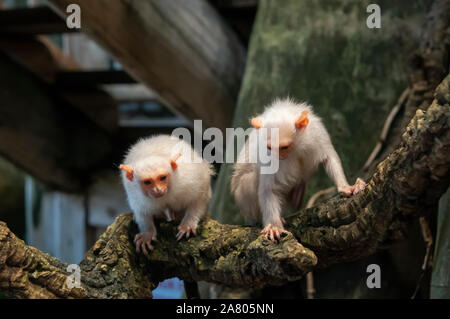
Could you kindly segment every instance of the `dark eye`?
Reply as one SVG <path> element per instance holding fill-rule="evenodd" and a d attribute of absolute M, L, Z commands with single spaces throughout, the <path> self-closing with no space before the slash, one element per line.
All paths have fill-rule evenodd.
<path fill-rule="evenodd" d="M 149 180 L 145 180 L 144 183 L 146 185 L 150 185 L 152 182 Z"/>
<path fill-rule="evenodd" d="M 285 146 L 281 147 L 281 150 L 286 150 L 290 147 L 288 146 Z"/>
<path fill-rule="evenodd" d="M 161 178 L 160 176 L 160 181 L 164 181 L 165 180 L 167 176 L 162 176 Z"/>

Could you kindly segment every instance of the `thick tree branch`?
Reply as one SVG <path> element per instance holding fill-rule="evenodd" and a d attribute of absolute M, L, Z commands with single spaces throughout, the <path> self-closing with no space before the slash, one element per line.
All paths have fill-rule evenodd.
<path fill-rule="evenodd" d="M 67 274 L 65 265 L 54 258 L 26 245 L 9 231 L 4 223 L 0 223 L 0 289 L 9 295 L 17 297 L 53 297 L 130 298 L 151 297 L 151 290 L 163 279 L 175 276 L 190 280 L 203 280 L 235 287 L 261 287 L 267 284 L 279 284 L 298 279 L 315 267 L 325 267 L 331 264 L 353 260 L 369 255 L 378 249 L 402 237 L 405 224 L 433 206 L 450 185 L 450 75 L 437 88 L 433 103 L 426 111 L 418 110 L 408 126 L 397 149 L 379 164 L 366 189 L 362 194 L 352 198 L 335 197 L 317 206 L 302 211 L 287 219 L 290 231 L 278 245 L 258 236 L 259 228 L 227 225 L 208 219 L 200 225 L 199 236 L 177 243 L 175 239 L 176 224 L 163 222 L 159 226 L 159 242 L 148 259 L 135 253 L 132 239 L 137 230 L 130 213 L 120 216 L 100 238 L 81 263 L 81 288 L 68 289 L 65 283 Z"/>
<path fill-rule="evenodd" d="M 450 178 L 450 76 L 447 76 L 437 89 L 433 103 L 426 111 L 418 110 L 404 133 L 400 145 L 384 161 L 379 164 L 366 189 L 361 195 L 350 199 L 336 197 L 292 217 L 288 221 L 291 225 L 290 229 L 299 240 L 317 254 L 319 260 L 318 266 L 324 267 L 334 263 L 349 261 L 369 255 L 379 248 L 403 236 L 407 220 L 417 217 L 419 213 L 427 212 L 429 208 L 436 204 L 439 198 L 448 189 Z"/>
<path fill-rule="evenodd" d="M 27 246 L 9 230 L 4 222 L 0 222 L 0 291 L 7 293 L 7 295 L 18 298 L 46 298 L 69 297 L 87 297 L 86 291 L 82 290 L 70 290 L 64 287 L 64 283 L 67 277 L 67 273 L 63 271 L 67 266 L 49 255 L 44 253 L 33 247 Z"/>
<path fill-rule="evenodd" d="M 317 259 L 311 251 L 303 247 L 291 234 L 287 234 L 278 245 L 258 237 L 258 229 L 249 227 L 222 225 L 210 219 L 202 223 L 198 236 L 178 243 L 175 239 L 176 225 L 172 223 L 161 223 L 159 230 L 160 241 L 147 262 L 144 255 L 136 255 L 132 240 L 138 229 L 132 220 L 132 213 L 119 216 L 116 220 L 99 239 L 80 264 L 82 287 L 69 290 L 65 284 L 67 265 L 46 254 L 26 245 L 12 234 L 4 223 L 0 223 L 0 289 L 14 297 L 44 298 L 65 297 L 114 298 L 148 298 L 159 282 L 166 278 L 177 276 L 183 279 L 202 280 L 243 287 L 261 287 L 268 283 L 279 284 L 291 280 L 299 279 L 317 263 Z"/>

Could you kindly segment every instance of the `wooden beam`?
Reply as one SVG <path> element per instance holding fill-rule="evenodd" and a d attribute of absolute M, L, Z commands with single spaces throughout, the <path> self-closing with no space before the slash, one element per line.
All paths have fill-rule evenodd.
<path fill-rule="evenodd" d="M 175 112 L 180 113 L 191 119 L 203 119 L 206 126 L 215 126 L 223 129 L 230 125 L 244 67 L 245 59 L 244 49 L 235 35 L 210 4 L 203 0 L 179 1 L 171 0 L 128 1 L 49 0 L 63 15 L 67 6 L 72 3 L 80 4 L 82 27 L 116 58 L 130 74 L 158 92 L 171 106 Z"/>
<path fill-rule="evenodd" d="M 77 83 L 74 79 L 82 72 L 79 65 L 69 56 L 65 55 L 58 47 L 45 36 L 6 36 L 4 35 L 0 37 L 0 50 L 4 51 L 9 56 L 42 80 L 46 83 L 51 84 L 55 84 L 55 94 L 69 102 L 72 105 L 78 108 L 94 122 L 101 127 L 111 133 L 113 133 L 117 130 L 118 122 L 117 105 L 113 98 L 106 92 L 93 85 L 95 81 L 87 81 L 86 77 L 79 79 Z M 121 74 L 129 81 L 131 81 L 131 77 Z M 86 82 L 82 84 L 80 80 L 85 80 Z M 58 80 L 62 80 L 61 86 Z M 67 79 L 68 83 L 63 83 Z"/>
<path fill-rule="evenodd" d="M 65 86 L 84 86 L 89 85 L 112 84 L 134 84 L 137 82 L 129 75 L 125 71 L 119 70 L 107 70 L 103 71 L 61 71 L 56 74 L 56 81 L 58 85 Z"/>
<path fill-rule="evenodd" d="M 80 68 L 75 61 L 66 55 L 64 55 L 60 48 L 55 45 L 50 39 L 44 36 L 20 35 L 0 35 L 0 49 L 20 64 L 29 70 L 34 74 L 47 83 L 54 83 L 56 78 L 56 73 L 61 70 L 70 71 L 70 70 L 75 71 L 80 70 Z"/>
<path fill-rule="evenodd" d="M 157 101 L 162 101 L 161 97 L 154 91 L 148 88 L 142 84 L 117 84 L 113 85 L 105 85 L 101 87 L 107 92 L 119 103 L 135 102 L 156 100 Z"/>
<path fill-rule="evenodd" d="M 108 134 L 100 128 L 78 109 L 63 100 L 56 98 L 52 92 L 52 87 L 45 83 L 9 58 L 6 54 L 0 52 L 0 110 L 0 153 L 38 179 L 57 188 L 69 191 L 79 190 L 86 184 L 91 173 L 109 164 L 113 144 Z"/>
<path fill-rule="evenodd" d="M 230 1 L 232 2 L 225 1 L 227 2 L 220 2 L 212 3 L 215 7 L 219 14 L 223 17 L 236 33 L 243 44 L 246 48 L 249 42 L 252 30 L 256 16 L 257 8 L 257 4 L 250 1 L 248 2 L 239 2 Z"/>
<path fill-rule="evenodd" d="M 44 6 L 39 7 L 11 9 L 7 10 L 0 10 L 0 34 L 15 34 L 13 35 L 22 34 L 32 35 L 43 34 L 55 34 L 77 32 L 81 30 L 67 28 L 66 21 L 48 7 Z"/>

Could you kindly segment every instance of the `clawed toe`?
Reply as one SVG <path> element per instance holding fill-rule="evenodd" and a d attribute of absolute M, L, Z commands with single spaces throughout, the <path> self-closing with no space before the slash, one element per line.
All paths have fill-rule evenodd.
<path fill-rule="evenodd" d="M 269 224 L 261 230 L 260 235 L 268 236 L 266 237 L 273 242 L 275 242 L 275 240 L 279 241 L 281 239 L 281 235 L 284 231 L 285 230 L 281 227 L 274 226 L 271 224 Z"/>
<path fill-rule="evenodd" d="M 358 178 L 357 179 L 354 186 L 353 187 L 353 194 L 357 194 L 365 189 L 366 185 L 366 184 L 362 179 Z"/>
<path fill-rule="evenodd" d="M 339 192 L 348 197 L 359 193 L 365 189 L 366 185 L 366 184 L 362 179 L 358 178 L 357 179 L 354 185 L 352 186 L 347 186 L 339 187 Z"/>
<path fill-rule="evenodd" d="M 134 239 L 134 243 L 136 248 L 136 252 L 138 253 L 143 252 L 145 256 L 148 256 L 150 252 L 154 249 L 154 247 L 151 243 L 152 241 L 156 242 L 158 241 L 156 235 L 156 233 L 144 232 L 146 233 L 140 233 L 136 235 Z"/>
<path fill-rule="evenodd" d="M 179 225 L 178 228 L 178 232 L 176 236 L 177 241 L 181 240 L 183 237 L 184 236 L 187 238 L 189 238 L 191 234 L 197 235 L 197 232 L 196 227 L 185 225 Z"/>
<path fill-rule="evenodd" d="M 351 196 L 353 193 L 353 187 L 351 186 L 345 186 L 343 187 L 339 187 L 338 191 L 342 194 L 347 197 Z"/>

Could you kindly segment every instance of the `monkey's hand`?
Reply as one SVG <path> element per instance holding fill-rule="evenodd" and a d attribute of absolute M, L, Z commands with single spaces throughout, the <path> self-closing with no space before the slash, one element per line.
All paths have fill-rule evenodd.
<path fill-rule="evenodd" d="M 260 235 L 268 236 L 266 237 L 273 242 L 276 240 L 279 241 L 281 237 L 281 235 L 284 231 L 284 230 L 283 226 L 274 226 L 273 224 L 269 224 L 263 228 L 260 233 Z"/>
<path fill-rule="evenodd" d="M 178 227 L 178 232 L 176 236 L 177 240 L 178 241 L 182 239 L 184 235 L 187 238 L 189 238 L 191 234 L 197 235 L 197 223 L 184 223 L 182 222 Z"/>
<path fill-rule="evenodd" d="M 154 248 L 151 243 L 151 241 L 157 242 L 158 241 L 156 235 L 157 235 L 156 230 L 155 231 L 151 231 L 140 233 L 135 236 L 134 242 L 136 247 L 136 250 L 139 254 L 142 251 L 146 257 L 150 253 L 148 252 L 153 250 Z"/>
<path fill-rule="evenodd" d="M 358 178 L 357 177 L 355 184 L 352 186 L 349 185 L 341 186 L 338 187 L 338 191 L 344 195 L 347 196 L 355 195 L 365 189 L 366 185 L 366 184 L 362 179 Z"/>

